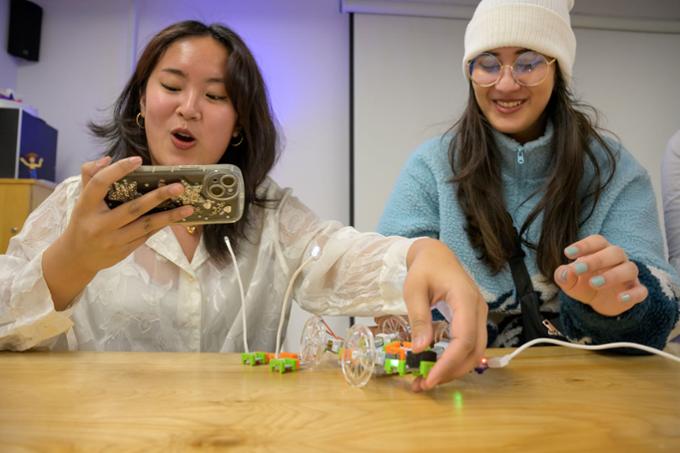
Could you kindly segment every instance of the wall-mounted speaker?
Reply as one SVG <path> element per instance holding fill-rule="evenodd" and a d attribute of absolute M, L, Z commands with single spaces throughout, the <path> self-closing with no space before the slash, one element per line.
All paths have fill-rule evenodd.
<path fill-rule="evenodd" d="M 10 0 L 10 7 L 9 28 L 7 50 L 9 54 L 31 61 L 39 61 L 41 31 L 42 17 L 43 10 L 40 6 L 27 0 Z"/>

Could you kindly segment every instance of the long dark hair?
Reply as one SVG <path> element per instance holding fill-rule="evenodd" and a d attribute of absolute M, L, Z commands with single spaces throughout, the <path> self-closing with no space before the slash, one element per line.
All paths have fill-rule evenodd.
<path fill-rule="evenodd" d="M 254 57 L 242 39 L 235 32 L 220 24 L 207 25 L 196 21 L 183 21 L 169 26 L 161 31 L 150 40 L 139 59 L 135 71 L 115 103 L 112 118 L 107 122 L 101 124 L 89 123 L 90 132 L 107 142 L 106 154 L 117 160 L 137 155 L 142 157 L 144 164 L 149 165 L 151 161 L 145 133 L 136 123 L 135 119 L 140 110 L 140 101 L 151 73 L 166 50 L 175 42 L 183 38 L 210 36 L 224 46 L 228 52 L 225 86 L 236 112 L 243 141 L 237 148 L 229 144 L 219 163 L 227 163 L 237 165 L 243 173 L 245 188 L 245 206 L 242 219 L 237 223 L 208 225 L 204 226 L 204 239 L 210 255 L 219 262 L 226 262 L 228 250 L 223 238 L 227 236 L 236 250 L 241 239 L 245 238 L 245 229 L 251 219 L 249 207 L 253 203 L 262 206 L 273 200 L 259 198 L 256 191 L 278 159 L 278 138 L 273 114 L 270 107 L 266 87 Z"/>
<path fill-rule="evenodd" d="M 552 158 L 547 179 L 541 190 L 543 196 L 530 213 L 518 232 L 522 238 L 532 223 L 542 214 L 541 234 L 537 245 L 522 239 L 523 244 L 537 251 L 537 267 L 544 276 L 551 277 L 555 269 L 565 261 L 563 248 L 576 240 L 579 228 L 592 214 L 604 189 L 610 181 L 616 169 L 616 155 L 598 131 L 596 109 L 575 99 L 557 67 L 555 73 L 555 86 L 544 114 L 555 125 L 552 141 Z M 457 137 L 449 144 L 449 157 L 454 175 L 453 182 L 457 184 L 457 198 L 466 219 L 466 232 L 473 247 L 480 252 L 480 258 L 494 274 L 500 272 L 508 261 L 516 245 L 516 237 L 512 221 L 504 203 L 499 151 L 493 137 L 493 128 L 478 107 L 471 82 L 467 108 L 452 128 Z M 590 147 L 593 139 L 605 149 L 607 172 Z M 593 166 L 593 178 L 587 182 L 585 191 L 581 185 L 586 171 L 587 161 Z"/>

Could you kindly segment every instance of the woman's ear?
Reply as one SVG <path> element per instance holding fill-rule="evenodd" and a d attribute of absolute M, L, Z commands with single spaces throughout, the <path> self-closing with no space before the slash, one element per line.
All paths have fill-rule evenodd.
<path fill-rule="evenodd" d="M 142 116 L 146 116 L 145 109 L 145 96 L 143 93 L 140 98 L 140 111 L 142 114 Z"/>

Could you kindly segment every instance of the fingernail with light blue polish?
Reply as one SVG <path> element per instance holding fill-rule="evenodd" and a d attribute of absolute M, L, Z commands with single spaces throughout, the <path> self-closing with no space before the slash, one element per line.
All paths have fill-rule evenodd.
<path fill-rule="evenodd" d="M 578 247 L 574 246 L 570 246 L 565 249 L 566 256 L 574 256 L 578 254 L 579 252 L 579 251 Z"/>
<path fill-rule="evenodd" d="M 591 278 L 590 282 L 593 286 L 598 287 L 600 287 L 604 285 L 606 281 L 604 277 L 600 276 L 596 276 L 592 278 Z"/>
<path fill-rule="evenodd" d="M 574 268 L 575 266 L 575 271 L 577 275 L 579 275 L 584 273 L 588 271 L 588 266 L 586 263 L 582 262 L 576 262 Z"/>
<path fill-rule="evenodd" d="M 626 303 L 630 301 L 631 299 L 631 298 L 630 294 L 626 293 L 625 293 L 621 295 L 621 298 L 622 302 Z"/>
<path fill-rule="evenodd" d="M 568 274 L 569 270 L 567 268 L 560 273 L 560 277 L 561 281 L 566 282 L 568 279 Z"/>

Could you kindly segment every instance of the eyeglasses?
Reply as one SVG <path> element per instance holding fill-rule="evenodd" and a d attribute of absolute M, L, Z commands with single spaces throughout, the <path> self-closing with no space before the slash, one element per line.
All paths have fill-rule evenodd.
<path fill-rule="evenodd" d="M 508 66 L 511 70 L 512 79 L 519 85 L 530 87 L 541 84 L 547 78 L 549 66 L 557 60 L 554 58 L 549 61 L 544 55 L 533 51 L 527 51 L 518 55 L 512 65 L 503 65 L 497 57 L 490 53 L 482 53 L 468 62 L 468 77 L 472 82 L 481 87 L 489 87 L 495 85 L 501 80 L 504 68 Z"/>

